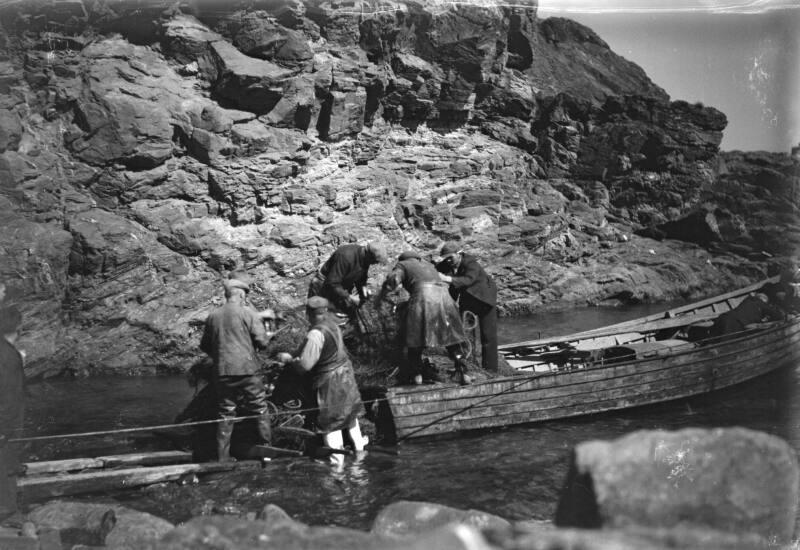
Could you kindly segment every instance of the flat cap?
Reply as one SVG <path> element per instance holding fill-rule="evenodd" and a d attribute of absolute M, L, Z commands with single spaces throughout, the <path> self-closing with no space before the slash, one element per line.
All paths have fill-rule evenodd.
<path fill-rule="evenodd" d="M 419 253 L 413 250 L 407 250 L 400 254 L 398 261 L 402 261 L 410 259 L 421 259 L 421 257 Z"/>
<path fill-rule="evenodd" d="M 366 248 L 371 254 L 375 260 L 377 262 L 382 264 L 386 262 L 388 258 L 386 247 L 382 244 L 378 242 L 372 241 L 367 243 Z"/>
<path fill-rule="evenodd" d="M 329 302 L 326 298 L 319 296 L 313 296 L 307 300 L 306 305 L 306 309 L 312 310 L 327 309 L 329 306 Z"/>
<path fill-rule="evenodd" d="M 237 279 L 229 279 L 225 281 L 224 280 L 223 285 L 227 288 L 236 288 L 244 290 L 246 292 L 250 292 L 250 286 L 248 282 Z"/>
<path fill-rule="evenodd" d="M 461 252 L 461 247 L 457 242 L 449 241 L 444 244 L 441 250 L 440 255 L 445 257 Z"/>

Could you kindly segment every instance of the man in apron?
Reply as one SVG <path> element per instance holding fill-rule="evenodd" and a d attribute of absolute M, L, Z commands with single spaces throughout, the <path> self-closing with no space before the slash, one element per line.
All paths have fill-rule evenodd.
<path fill-rule="evenodd" d="M 464 345 L 466 341 L 460 314 L 454 302 L 434 265 L 422 259 L 416 251 L 406 251 L 399 256 L 398 261 L 383 284 L 382 294 L 396 289 L 401 286 L 407 290 L 410 296 L 402 323 L 403 339 L 408 351 L 408 362 L 405 369 L 401 369 L 399 384 L 421 384 L 425 375 L 422 359 L 423 348 L 438 347 L 445 347 L 455 363 L 455 369 L 462 384 L 468 384 L 471 379 L 465 374 L 466 364 L 464 360 Z"/>
<path fill-rule="evenodd" d="M 278 360 L 301 373 L 309 373 L 318 411 L 314 421 L 314 430 L 322 435 L 326 446 L 333 449 L 344 449 L 343 432 L 347 432 L 355 450 L 361 451 L 369 440 L 361 434 L 358 416 L 362 410 L 362 404 L 351 361 L 342 340 L 341 330 L 329 312 L 330 303 L 323 297 L 316 296 L 308 299 L 306 305 L 306 314 L 311 326 L 301 347 L 294 355 L 284 352 L 278 354 Z"/>

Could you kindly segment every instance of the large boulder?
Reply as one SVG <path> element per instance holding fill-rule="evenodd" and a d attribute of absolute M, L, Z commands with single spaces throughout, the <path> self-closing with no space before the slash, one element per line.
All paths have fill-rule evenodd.
<path fill-rule="evenodd" d="M 559 526 L 618 528 L 637 526 L 670 528 L 680 526 L 714 529 L 734 534 L 754 534 L 779 544 L 789 543 L 793 534 L 798 504 L 800 473 L 795 452 L 786 442 L 774 436 L 741 428 L 687 429 L 675 432 L 643 431 L 633 433 L 613 441 L 589 441 L 576 446 L 565 488 L 557 509 L 556 522 Z"/>
<path fill-rule="evenodd" d="M 125 550 L 133 550 L 147 548 L 175 527 L 167 521 L 147 513 L 136 511 L 120 505 L 98 504 L 55 500 L 35 508 L 29 512 L 28 519 L 39 528 L 59 529 L 63 543 L 103 547 Z"/>

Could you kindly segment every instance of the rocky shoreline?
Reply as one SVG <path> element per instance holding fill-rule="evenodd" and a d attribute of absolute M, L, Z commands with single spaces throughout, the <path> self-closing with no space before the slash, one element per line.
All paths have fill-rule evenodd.
<path fill-rule="evenodd" d="M 592 30 L 564 18 L 538 19 L 535 6 L 422 4 L 390 0 L 331 2 L 319 0 L 216 2 L 102 2 L 33 0 L 0 6 L 0 276 L 24 316 L 20 346 L 28 351 L 28 377 L 185 370 L 198 359 L 199 324 L 221 296 L 219 281 L 231 269 L 246 269 L 255 277 L 260 305 L 290 310 L 302 304 L 310 275 L 339 244 L 380 238 L 394 255 L 409 247 L 434 255 L 444 240 L 457 240 L 478 256 L 498 282 L 501 314 L 509 315 L 579 305 L 648 302 L 705 296 L 733 289 L 774 273 L 800 245 L 797 154 L 718 151 L 727 117 L 713 107 L 672 100 L 641 69 L 613 52 Z"/>
<path fill-rule="evenodd" d="M 12 541 L 17 545 L 7 547 L 45 550 L 107 548 L 135 550 L 154 549 L 317 549 L 360 548 L 380 550 L 399 548 L 484 550 L 549 549 L 621 550 L 646 548 L 725 549 L 792 548 L 798 505 L 800 474 L 795 451 L 779 438 L 743 428 L 636 431 L 612 441 L 587 441 L 576 446 L 554 518 L 549 521 L 509 521 L 485 511 L 457 509 L 433 503 L 397 501 L 377 511 L 370 531 L 331 526 L 311 526 L 295 520 L 280 508 L 280 500 L 242 515 L 202 515 L 176 526 L 163 519 L 116 504 L 52 501 L 29 510 L 27 515 L 0 529 L 0 543 Z"/>

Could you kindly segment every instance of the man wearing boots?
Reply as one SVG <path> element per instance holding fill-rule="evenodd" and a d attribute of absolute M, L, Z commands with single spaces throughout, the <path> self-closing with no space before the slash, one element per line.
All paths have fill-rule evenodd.
<path fill-rule="evenodd" d="M 458 303 L 461 312 L 470 311 L 478 318 L 481 343 L 481 356 L 482 366 L 485 370 L 494 372 L 498 371 L 497 330 L 497 311 L 496 307 L 497 289 L 493 280 L 485 271 L 474 256 L 463 252 L 458 244 L 454 242 L 444 243 L 441 253 L 442 259 L 437 266 L 442 280 L 450 285 L 450 293 Z"/>
<path fill-rule="evenodd" d="M 218 414 L 222 420 L 217 426 L 217 455 L 219 461 L 229 461 L 231 437 L 237 412 L 244 416 L 257 416 L 253 420 L 258 440 L 263 444 L 271 444 L 271 429 L 265 388 L 259 373 L 259 367 L 255 352 L 256 348 L 265 348 L 272 335 L 266 331 L 262 320 L 257 311 L 246 303 L 246 298 L 250 288 L 248 282 L 237 279 L 230 279 L 224 282 L 226 303 L 211 313 L 206 321 L 200 348 L 213 359 L 212 383 L 218 400 Z"/>
<path fill-rule="evenodd" d="M 466 340 L 459 312 L 445 285 L 439 279 L 439 275 L 434 265 L 424 260 L 416 251 L 406 251 L 399 256 L 398 261 L 383 284 L 381 295 L 394 290 L 401 286 L 407 290 L 410 295 L 401 324 L 404 343 L 408 351 L 408 363 L 405 369 L 401 369 L 399 380 L 401 384 L 421 384 L 425 378 L 433 379 L 434 369 L 426 369 L 422 359 L 422 353 L 425 348 L 445 347 L 455 364 L 455 370 L 461 384 L 468 384 L 471 380 L 465 373 L 464 349 Z"/>
<path fill-rule="evenodd" d="M 309 373 L 318 413 L 313 422 L 315 430 L 322 435 L 326 446 L 333 449 L 344 449 L 344 432 L 346 431 L 356 451 L 363 451 L 368 439 L 361 434 L 358 417 L 363 407 L 351 360 L 344 345 L 341 332 L 335 320 L 329 313 L 330 302 L 322 297 L 316 296 L 308 299 L 306 305 L 306 313 L 310 328 L 302 345 L 294 355 L 283 351 L 277 355 L 278 360 L 302 374 Z"/>

